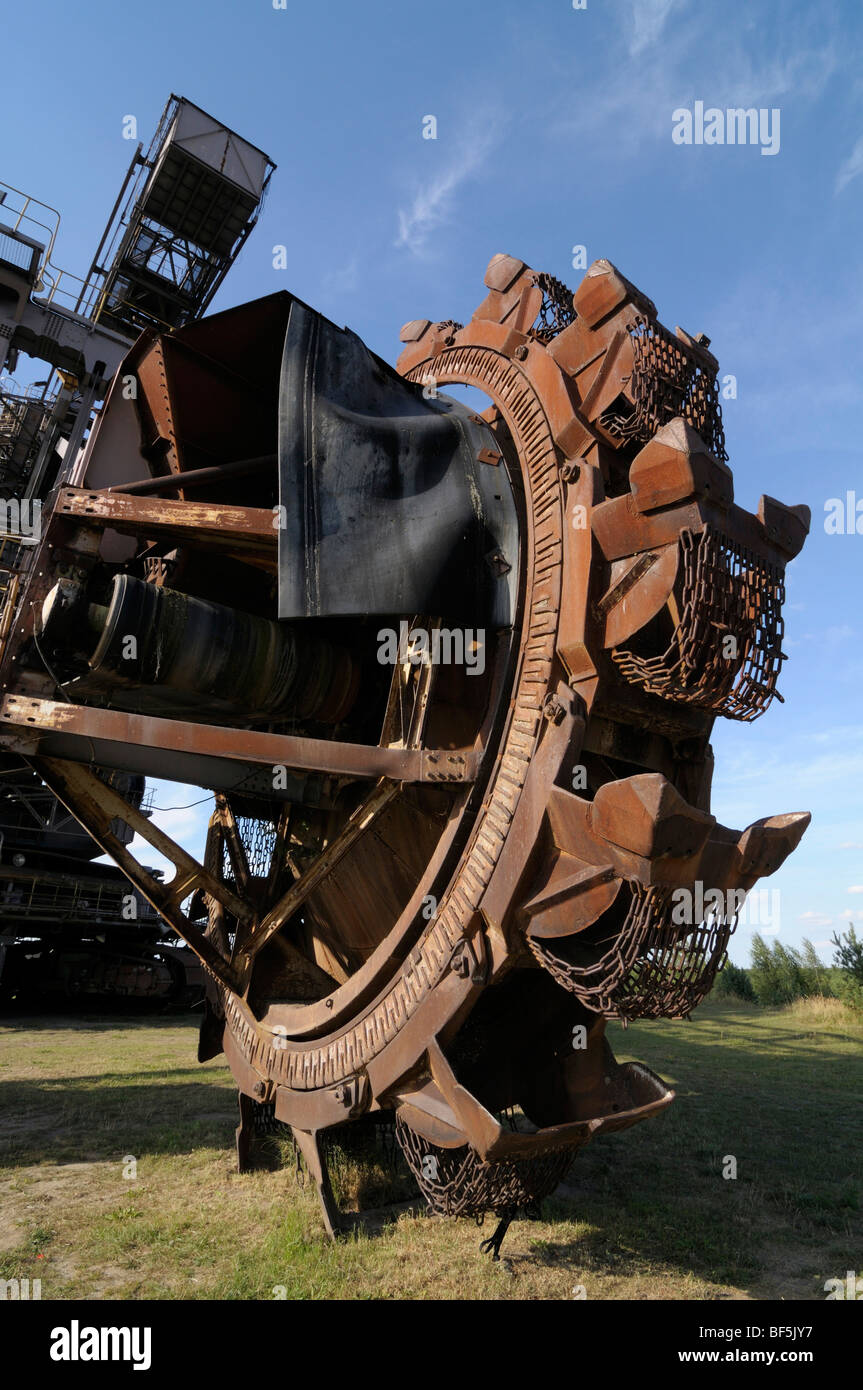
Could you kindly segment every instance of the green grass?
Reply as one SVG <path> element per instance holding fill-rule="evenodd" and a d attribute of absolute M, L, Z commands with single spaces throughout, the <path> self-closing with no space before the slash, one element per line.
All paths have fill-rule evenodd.
<path fill-rule="evenodd" d="M 41 1277 L 43 1298 L 568 1298 L 582 1284 L 589 1298 L 824 1298 L 823 1281 L 863 1267 L 863 1112 L 863 1025 L 833 1000 L 769 1011 L 734 1001 L 709 1002 L 687 1023 L 653 1023 L 609 1030 L 618 1059 L 640 1058 L 676 1087 L 677 1099 L 666 1115 L 586 1147 L 538 1222 L 516 1222 L 497 1266 L 477 1252 L 490 1227 L 423 1216 L 410 1186 L 378 1153 L 367 1162 L 349 1147 L 334 1154 L 334 1184 L 344 1207 L 375 1208 L 337 1245 L 325 1240 L 312 1184 L 300 1185 L 288 1145 L 270 1142 L 268 1167 L 240 1176 L 234 1165 L 235 1090 L 221 1058 L 198 1067 L 194 1020 L 16 1019 L 0 1029 L 0 1277 Z M 122 1176 L 129 1155 L 136 1159 L 137 1177 Z M 736 1161 L 737 1178 L 723 1178 L 730 1157 Z"/>

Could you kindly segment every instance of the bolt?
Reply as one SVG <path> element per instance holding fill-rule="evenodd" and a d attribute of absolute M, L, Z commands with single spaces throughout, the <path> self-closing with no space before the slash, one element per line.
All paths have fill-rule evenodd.
<path fill-rule="evenodd" d="M 513 354 L 515 360 L 524 361 L 528 355 L 528 349 L 526 344 L 517 346 Z"/>
<path fill-rule="evenodd" d="M 486 557 L 486 561 L 492 573 L 497 577 L 501 577 L 511 570 L 511 566 L 501 549 L 489 553 Z"/>
<path fill-rule="evenodd" d="M 471 969 L 471 960 L 465 944 L 461 943 L 452 958 L 452 968 L 454 972 L 459 978 L 466 979 L 470 975 Z"/>
<path fill-rule="evenodd" d="M 577 481 L 580 476 L 581 466 L 581 462 L 576 460 L 567 460 L 561 465 L 560 474 L 562 480 L 567 483 L 573 483 Z"/>
<path fill-rule="evenodd" d="M 253 1090 L 253 1096 L 254 1096 L 260 1099 L 265 1095 L 266 1089 L 266 1085 L 262 1080 L 255 1083 Z"/>
<path fill-rule="evenodd" d="M 543 716 L 553 724 L 558 725 L 562 720 L 566 712 L 564 706 L 557 696 L 553 694 L 549 694 L 544 701 L 542 710 Z"/>

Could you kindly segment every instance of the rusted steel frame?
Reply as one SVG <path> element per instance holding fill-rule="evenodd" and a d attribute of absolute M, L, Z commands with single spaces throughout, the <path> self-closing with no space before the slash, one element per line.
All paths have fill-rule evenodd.
<path fill-rule="evenodd" d="M 227 849 L 237 887 L 244 901 L 250 901 L 257 909 L 259 905 L 252 891 L 252 878 L 245 849 L 230 800 L 225 793 L 216 793 L 216 813 L 223 843 Z M 328 993 L 332 985 L 331 977 L 314 962 L 309 960 L 289 941 L 279 937 L 278 945 L 283 955 L 297 972 L 315 984 L 325 986 Z M 255 917 L 251 926 L 249 921 L 237 924 L 231 963 L 240 962 L 239 969 L 244 970 L 247 957 L 247 945 L 253 936 Z M 222 866 L 220 861 L 217 866 L 217 872 L 222 873 Z M 254 953 L 250 953 L 248 957 L 250 961 Z"/>
<path fill-rule="evenodd" d="M 228 759 L 243 764 L 302 769 L 361 778 L 385 777 L 398 782 L 465 782 L 474 781 L 482 752 L 470 747 L 451 750 L 390 748 L 292 736 L 181 721 L 11 695 L 0 704 L 0 726 L 17 727 L 32 736 L 61 735 Z M 93 753 L 89 750 L 85 761 L 90 761 Z"/>
<path fill-rule="evenodd" d="M 409 718 L 407 727 L 403 732 L 404 744 L 409 747 L 420 747 L 422 743 L 431 696 L 435 681 L 437 668 L 430 660 L 420 668 L 414 703 Z M 430 630 L 436 630 L 440 625 L 439 619 L 430 624 Z"/>
<path fill-rule="evenodd" d="M 162 334 L 153 340 L 138 362 L 135 371 L 139 388 L 136 401 L 143 445 L 154 445 L 159 441 L 165 446 L 163 455 L 172 473 L 176 475 L 182 470 L 182 452 L 175 421 L 172 394 L 169 388 L 168 370 L 164 347 L 164 339 Z"/>
<path fill-rule="evenodd" d="M 35 757 L 27 760 L 49 788 L 87 830 L 104 851 L 112 857 L 132 884 L 190 947 L 209 971 L 229 990 L 240 989 L 239 975 L 210 940 L 180 911 L 180 903 L 197 888 L 204 889 L 242 922 L 250 916 L 248 908 L 162 831 L 86 768 L 57 760 Z M 177 872 L 169 884 L 162 884 L 146 871 L 109 828 L 113 819 L 121 819 L 175 865 Z"/>
<path fill-rule="evenodd" d="M 16 573 L 11 579 L 7 590 L 2 601 L 2 616 L 0 616 L 0 662 L 2 657 L 14 618 L 16 609 L 20 585 L 19 577 Z"/>
<path fill-rule="evenodd" d="M 400 788 L 396 782 L 382 780 L 374 790 L 352 814 L 338 835 L 303 875 L 285 892 L 280 900 L 260 922 L 252 927 L 242 945 L 241 952 L 246 967 L 250 968 L 255 956 L 301 906 L 311 892 L 315 890 L 399 792 Z"/>
<path fill-rule="evenodd" d="M 268 468 L 275 468 L 278 456 L 273 453 L 184 471 L 182 473 L 153 476 L 127 483 L 117 484 L 106 490 L 111 494 L 143 495 L 161 492 L 166 489 L 188 489 L 250 475 Z"/>
<path fill-rule="evenodd" d="M 705 499 L 686 500 L 649 515 L 639 512 L 631 492 L 601 503 L 593 509 L 592 529 L 606 560 L 612 561 L 677 542 L 682 531 L 702 532 L 707 526 L 727 534 L 738 543 L 762 554 L 769 563 L 784 566 L 789 556 L 771 537 L 761 519 L 733 503 L 726 507 L 720 507 Z"/>
<path fill-rule="evenodd" d="M 74 518 L 83 523 L 153 540 L 166 539 L 180 541 L 186 545 L 235 551 L 246 547 L 275 561 L 277 538 L 273 510 L 168 499 L 131 497 L 118 492 L 105 492 L 66 488 L 59 493 L 54 513 L 57 518 Z"/>
<path fill-rule="evenodd" d="M 80 821 L 101 847 L 116 860 L 123 872 L 224 986 L 242 992 L 244 985 L 242 970 L 224 958 L 211 939 L 196 927 L 179 908 L 182 902 L 196 890 L 207 894 L 236 918 L 238 936 L 248 938 L 258 919 L 252 906 L 231 893 L 218 876 L 196 861 L 120 795 L 84 767 L 57 759 L 27 759 L 49 788 Z M 150 876 L 109 828 L 113 819 L 122 820 L 176 866 L 176 876 L 166 885 Z M 300 974 L 317 984 L 331 986 L 330 977 L 289 942 L 281 942 L 283 953 Z M 214 841 L 208 836 L 208 854 L 211 860 L 217 849 Z"/>
<path fill-rule="evenodd" d="M 292 1039 L 313 1038 L 324 1032 L 330 1034 L 347 1022 L 380 992 L 396 967 L 404 958 L 415 935 L 421 909 L 429 894 L 439 896 L 445 883 L 454 870 L 461 852 L 456 847 L 460 831 L 471 823 L 481 804 L 485 788 L 481 779 L 470 786 L 470 794 L 457 802 L 424 874 L 393 928 L 372 954 L 348 981 L 326 999 L 306 1004 L 276 1004 L 269 1010 L 282 1036 L 287 1035 Z M 490 765 L 491 759 L 490 741 L 493 730 L 508 702 L 514 655 L 510 643 L 501 641 L 496 651 L 492 698 L 478 740 Z M 479 773 L 479 779 L 490 769 L 486 768 Z"/>
<path fill-rule="evenodd" d="M 289 838 L 293 807 L 292 803 L 286 801 L 280 809 L 275 827 L 275 840 L 266 882 L 263 899 L 264 906 L 272 903 L 286 867 L 296 880 L 302 874 L 294 863 L 289 851 Z"/>
<path fill-rule="evenodd" d="M 272 1006 L 270 1011 L 282 1034 L 294 1039 L 313 1038 L 324 1032 L 330 1034 L 352 1018 L 384 988 L 394 969 L 404 958 L 415 935 L 420 912 L 429 894 L 440 898 L 442 887 L 454 871 L 461 853 L 456 847 L 460 831 L 471 824 L 480 807 L 485 788 L 480 780 L 470 787 L 470 794 L 454 807 L 426 871 L 393 928 L 372 954 L 347 982 L 325 1000 L 303 1005 L 285 1004 Z M 492 696 L 478 739 L 491 763 L 490 742 L 493 730 L 508 704 L 514 654 L 510 643 L 501 642 L 496 653 Z"/>
<path fill-rule="evenodd" d="M 232 807 L 225 793 L 216 792 L 216 810 L 238 890 L 245 898 L 248 893 L 251 877 L 247 856 Z"/>
<path fill-rule="evenodd" d="M 285 893 L 243 945 L 243 954 L 248 956 L 250 962 L 267 941 L 273 936 L 362 836 L 400 790 L 399 784 L 382 780 L 370 795 L 352 814 L 339 834 L 312 865 Z M 405 741 L 415 748 L 421 743 L 435 670 L 431 662 L 419 671 L 416 694 Z M 394 684 L 400 668 L 396 665 L 393 678 Z"/>
<path fill-rule="evenodd" d="M 380 741 L 381 746 L 389 747 L 400 745 L 407 747 L 420 747 L 426 715 L 437 669 L 431 661 L 420 666 L 411 709 L 406 728 L 402 705 L 403 687 L 403 664 L 396 661 L 394 665 Z M 416 614 L 411 620 L 409 632 L 420 625 L 431 632 L 440 626 L 440 619 L 428 619 Z"/>
<path fill-rule="evenodd" d="M 204 854 L 204 866 L 211 875 L 217 876 L 222 870 L 222 862 L 224 835 L 219 808 L 215 806 L 209 821 Z M 230 948 L 225 919 L 225 911 L 223 905 L 215 899 L 211 898 L 207 900 L 208 914 L 208 924 L 207 933 L 208 939 L 212 940 L 223 957 L 228 958 L 230 954 Z"/>

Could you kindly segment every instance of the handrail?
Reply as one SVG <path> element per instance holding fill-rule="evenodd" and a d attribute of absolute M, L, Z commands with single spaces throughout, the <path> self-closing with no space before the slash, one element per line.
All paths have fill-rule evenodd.
<path fill-rule="evenodd" d="M 24 206 L 17 215 L 17 219 L 12 230 L 17 231 L 23 219 L 50 233 L 50 238 L 43 259 L 44 265 L 49 263 L 59 229 L 61 218 L 59 211 L 0 179 L 0 187 L 9 191 L 24 199 Z M 52 230 L 50 225 L 42 222 L 28 214 L 28 209 L 32 203 L 55 215 L 56 223 Z M 0 205 L 3 210 L 8 209 L 5 200 Z M 10 212 L 15 215 L 14 209 L 9 208 Z"/>

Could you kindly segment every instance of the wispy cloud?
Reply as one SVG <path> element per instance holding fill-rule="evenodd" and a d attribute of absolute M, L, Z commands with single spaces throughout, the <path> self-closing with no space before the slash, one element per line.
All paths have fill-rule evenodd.
<path fill-rule="evenodd" d="M 612 53 L 610 63 L 593 69 L 546 119 L 545 128 L 552 137 L 579 140 L 582 151 L 589 135 L 595 160 L 601 164 L 608 158 L 608 133 L 613 132 L 615 166 L 622 156 L 643 159 L 646 145 L 667 146 L 670 142 L 673 110 L 699 99 L 718 108 L 773 106 L 786 97 L 799 107 L 821 98 L 842 62 L 842 48 L 833 36 L 817 30 L 813 22 L 786 29 L 780 50 L 767 57 L 749 44 L 736 26 L 715 26 L 705 8 L 688 5 L 687 0 L 628 0 L 629 26 L 621 25 L 621 42 L 638 61 L 635 65 L 621 60 L 621 53 Z"/>
<path fill-rule="evenodd" d="M 326 295 L 337 297 L 347 293 L 353 293 L 359 288 L 360 280 L 360 261 L 358 253 L 354 253 L 351 257 L 325 274 L 322 278 L 321 284 L 322 292 Z"/>
<path fill-rule="evenodd" d="M 842 163 L 837 174 L 835 190 L 836 194 L 841 193 L 848 184 L 863 173 L 863 136 L 857 142 L 847 159 Z"/>
<path fill-rule="evenodd" d="M 813 911 L 807 911 L 799 915 L 798 920 L 809 926 L 825 928 L 833 923 L 833 918 L 824 914 Z"/>
<path fill-rule="evenodd" d="M 684 7 L 686 0 L 632 0 L 631 6 L 632 24 L 632 34 L 629 45 L 630 54 L 636 57 L 658 40 L 671 13 Z"/>
<path fill-rule="evenodd" d="M 398 249 L 405 249 L 417 256 L 425 254 L 431 236 L 454 217 L 456 196 L 461 187 L 481 169 L 499 138 L 499 123 L 487 118 L 481 124 L 474 122 L 459 135 L 452 152 L 448 154 L 435 142 L 434 148 L 422 151 L 431 160 L 437 155 L 444 155 L 443 167 L 416 188 L 409 206 L 398 209 L 398 235 L 394 244 Z M 444 140 L 442 136 L 439 143 L 443 148 Z"/>

